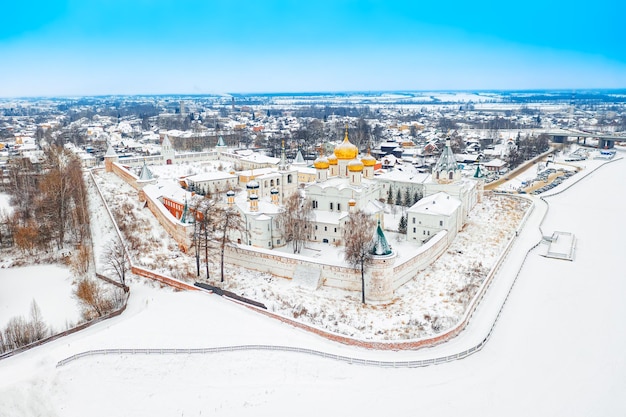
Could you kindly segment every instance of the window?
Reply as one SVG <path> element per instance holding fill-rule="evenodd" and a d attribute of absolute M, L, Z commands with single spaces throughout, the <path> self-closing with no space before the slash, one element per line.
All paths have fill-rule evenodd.
<path fill-rule="evenodd" d="M 268 242 L 268 247 L 271 247 L 271 241 Z"/>
<path fill-rule="evenodd" d="M 426 235 L 426 231 L 424 229 L 423 231 L 423 235 Z"/>
<path fill-rule="evenodd" d="M 333 204 L 334 203 L 330 202 L 330 209 L 332 212 L 333 208 Z"/>
<path fill-rule="evenodd" d="M 340 211 L 341 211 L 341 204 L 339 203 L 337 203 L 337 210 Z"/>
<path fill-rule="evenodd" d="M 439 222 L 439 226 L 443 226 L 443 222 L 441 219 Z"/>
<path fill-rule="evenodd" d="M 272 186 L 273 188 L 274 184 L 274 180 L 272 179 L 270 182 L 270 186 Z"/>
<path fill-rule="evenodd" d="M 277 241 L 277 245 L 280 245 L 281 244 L 281 240 L 279 238 Z"/>
<path fill-rule="evenodd" d="M 412 223 L 415 224 L 416 223 L 416 219 L 414 216 L 412 219 Z"/>
<path fill-rule="evenodd" d="M 277 178 L 276 183 L 277 186 L 280 185 L 280 179 L 278 179 Z"/>
<path fill-rule="evenodd" d="M 288 183 L 292 183 L 292 176 L 290 173 L 287 177 L 287 181 Z"/>
<path fill-rule="evenodd" d="M 451 171 L 449 173 L 449 179 L 452 180 L 453 178 L 454 173 L 455 172 Z"/>
<path fill-rule="evenodd" d="M 319 229 L 318 228 L 317 224 L 316 226 L 315 224 L 315 230 Z"/>
<path fill-rule="evenodd" d="M 413 231 L 413 233 L 416 233 L 416 229 L 414 226 Z"/>
<path fill-rule="evenodd" d="M 327 226 L 325 226 L 324 229 L 324 231 L 327 231 Z"/>
<path fill-rule="evenodd" d="M 318 208 L 318 202 L 315 200 L 312 201 L 312 206 L 314 209 Z"/>
<path fill-rule="evenodd" d="M 334 232 L 336 233 L 337 232 L 337 228 L 334 228 Z"/>

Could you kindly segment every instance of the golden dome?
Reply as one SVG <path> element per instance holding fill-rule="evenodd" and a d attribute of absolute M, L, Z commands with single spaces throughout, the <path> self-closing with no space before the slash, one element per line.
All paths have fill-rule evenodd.
<path fill-rule="evenodd" d="M 351 198 L 348 202 L 348 204 L 351 208 L 352 207 L 356 206 L 356 202 L 357 204 L 356 200 L 352 199 Z"/>
<path fill-rule="evenodd" d="M 368 153 L 367 155 L 362 158 L 361 159 L 362 164 L 367 167 L 375 166 L 376 162 L 377 162 L 375 158 Z"/>
<path fill-rule="evenodd" d="M 314 162 L 314 167 L 317 169 L 328 169 L 329 165 L 329 159 L 323 156 L 319 156 Z"/>
<path fill-rule="evenodd" d="M 333 154 L 328 156 L 328 160 L 330 165 L 337 165 L 338 161 L 336 156 Z"/>
<path fill-rule="evenodd" d="M 334 155 L 339 159 L 344 160 L 351 160 L 356 158 L 358 154 L 358 148 L 349 141 L 348 134 L 348 129 L 346 125 L 345 137 L 342 143 L 335 147 L 334 151 Z"/>
<path fill-rule="evenodd" d="M 349 172 L 360 172 L 363 170 L 364 166 L 364 164 L 360 161 L 355 159 L 355 160 L 350 161 L 347 166 Z"/>

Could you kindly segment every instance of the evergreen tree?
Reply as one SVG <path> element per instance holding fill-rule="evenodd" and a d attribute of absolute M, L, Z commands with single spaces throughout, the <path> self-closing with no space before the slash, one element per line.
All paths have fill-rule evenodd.
<path fill-rule="evenodd" d="M 402 234 L 406 234 L 407 232 L 407 218 L 405 214 L 402 214 L 398 226 L 398 232 Z"/>
<path fill-rule="evenodd" d="M 411 196 L 409 188 L 406 188 L 405 191 L 404 199 L 403 204 L 406 207 L 410 207 L 412 202 L 412 196 Z"/>
<path fill-rule="evenodd" d="M 413 204 L 417 203 L 421 198 L 420 192 L 416 190 L 413 197 Z"/>
<path fill-rule="evenodd" d="M 403 203 L 402 198 L 402 194 L 400 189 L 398 189 L 396 195 L 396 199 L 395 204 L 399 206 L 402 206 Z"/>
<path fill-rule="evenodd" d="M 388 191 L 387 200 L 387 204 L 393 204 L 393 195 L 392 188 L 391 185 Z"/>

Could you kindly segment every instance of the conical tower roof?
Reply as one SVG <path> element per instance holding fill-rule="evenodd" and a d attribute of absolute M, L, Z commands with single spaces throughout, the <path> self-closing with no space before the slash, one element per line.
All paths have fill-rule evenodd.
<path fill-rule="evenodd" d="M 381 226 L 380 221 L 378 221 L 377 229 L 374 234 L 372 248 L 370 253 L 371 255 L 380 256 L 390 255 L 392 252 L 391 247 L 388 242 L 385 236 Z"/>
<path fill-rule="evenodd" d="M 112 144 L 109 143 L 105 156 L 106 157 L 116 157 L 117 155 L 112 145 Z"/>
<path fill-rule="evenodd" d="M 294 165 L 306 165 L 306 161 L 305 161 L 301 152 L 301 150 L 298 150 L 296 157 L 292 163 Z"/>
<path fill-rule="evenodd" d="M 151 171 L 144 160 L 144 163 L 141 170 L 139 177 L 139 181 L 150 181 L 153 179 L 153 175 Z"/>
<path fill-rule="evenodd" d="M 484 176 L 484 175 L 480 167 L 480 164 L 477 164 L 476 170 L 474 174 L 474 178 L 483 178 Z"/>
<path fill-rule="evenodd" d="M 183 223 L 187 223 L 187 217 L 189 213 L 188 204 L 186 198 L 182 214 L 181 215 L 180 222 Z"/>
<path fill-rule="evenodd" d="M 445 146 L 437 164 L 435 165 L 434 172 L 453 171 L 458 170 L 458 164 L 450 146 L 450 139 L 448 138 Z"/>

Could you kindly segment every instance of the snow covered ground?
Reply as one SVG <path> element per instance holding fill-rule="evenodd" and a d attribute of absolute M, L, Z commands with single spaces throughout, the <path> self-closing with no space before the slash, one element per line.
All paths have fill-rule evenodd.
<path fill-rule="evenodd" d="M 84 358 L 56 369 L 55 362 L 83 350 L 107 348 L 135 348 L 202 347 L 260 343 L 304 347 L 350 356 L 386 360 L 420 359 L 448 353 L 474 333 L 470 328 L 454 341 L 434 348 L 412 352 L 376 352 L 339 345 L 255 313 L 216 296 L 203 293 L 177 292 L 140 280 L 133 280 L 129 306 L 124 315 L 0 362 L 0 416 L 141 416 L 204 415 L 235 416 L 395 414 L 441 416 L 590 416 L 621 416 L 626 414 L 626 358 L 626 334 L 622 331 L 626 308 L 626 282 L 623 278 L 622 248 L 626 227 L 621 220 L 626 209 L 626 159 L 605 165 L 563 193 L 548 199 L 550 209 L 542 227 L 544 235 L 556 230 L 574 232 L 578 241 L 574 262 L 543 258 L 534 250 L 526 261 L 489 342 L 480 352 L 465 359 L 441 365 L 414 369 L 393 369 L 353 365 L 294 353 L 268 352 L 238 352 L 203 355 L 115 355 Z M 511 255 L 483 303 L 502 295 L 497 284 L 516 272 L 506 266 L 514 259 Z M 535 232 L 520 237 L 532 246 L 542 235 L 537 230 L 540 218 L 533 216 L 527 227 Z M 551 191 L 558 193 L 573 177 Z M 481 307 L 472 320 L 482 320 Z"/>
<path fill-rule="evenodd" d="M 80 321 L 81 313 L 78 304 L 72 297 L 73 286 L 74 282 L 71 272 L 66 268 L 55 265 L 36 265 L 27 267 L 0 269 L 0 276 L 0 322 L 0 329 L 4 329 L 9 320 L 15 316 L 21 316 L 28 321 L 30 317 L 30 307 L 33 300 L 38 304 L 42 319 L 54 333 L 65 330 Z"/>

